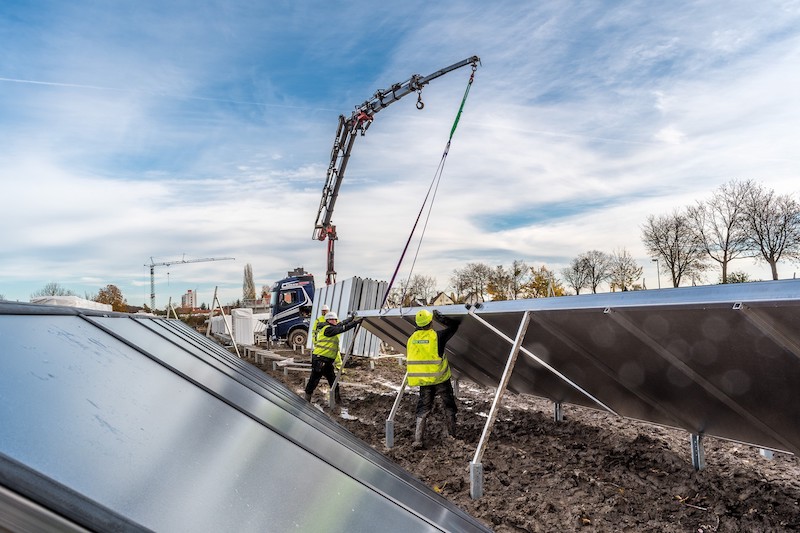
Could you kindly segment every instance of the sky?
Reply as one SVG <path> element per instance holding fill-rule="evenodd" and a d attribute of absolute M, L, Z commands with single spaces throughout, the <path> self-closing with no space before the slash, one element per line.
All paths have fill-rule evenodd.
<path fill-rule="evenodd" d="M 327 243 L 311 239 L 338 121 L 376 93 L 415 74 L 427 75 L 475 54 L 482 59 L 451 145 L 422 243 L 413 242 L 398 277 L 419 274 L 436 278 L 438 289 L 449 290 L 452 272 L 470 262 L 509 266 L 515 258 L 558 272 L 579 254 L 591 250 L 627 250 L 642 266 L 645 286 L 657 287 L 656 268 L 641 242 L 641 227 L 648 215 L 662 215 L 702 200 L 731 179 L 752 179 L 781 194 L 798 194 L 800 169 L 800 0 L 661 2 L 410 1 L 377 5 L 373 2 L 197 0 L 187 1 L 5 0 L 0 10 L 0 181 L 1 185 L 0 296 L 23 302 L 53 281 L 83 297 L 112 284 L 118 286 L 130 305 L 149 304 L 151 263 L 227 257 L 236 259 L 153 267 L 157 308 L 193 289 L 209 306 L 216 286 L 222 304 L 241 298 L 245 265 L 251 264 L 256 286 L 270 285 L 300 265 L 324 284 Z M 390 280 L 440 161 L 471 71 L 467 66 L 434 80 L 422 91 L 423 111 L 412 94 L 378 113 L 366 136 L 357 138 L 334 211 L 337 276 Z M 757 279 L 771 279 L 765 264 L 739 258 L 730 266 Z M 792 278 L 799 265 L 782 261 L 778 266 L 780 278 Z M 718 269 L 708 274 L 706 283 L 718 282 Z"/>

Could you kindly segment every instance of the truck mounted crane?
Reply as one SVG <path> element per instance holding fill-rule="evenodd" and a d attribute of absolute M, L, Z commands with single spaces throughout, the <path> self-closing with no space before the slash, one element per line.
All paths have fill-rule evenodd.
<path fill-rule="evenodd" d="M 473 74 L 481 60 L 478 56 L 473 56 L 423 77 L 415 74 L 404 82 L 394 84 L 385 90 L 378 90 L 371 99 L 356 107 L 354 112 L 348 118 L 340 114 L 338 127 L 334 142 L 329 166 L 312 238 L 321 241 L 328 239 L 326 284 L 335 283 L 336 273 L 334 266 L 334 244 L 337 239 L 336 226 L 331 223 L 334 207 L 355 140 L 359 135 L 363 137 L 371 124 L 376 113 L 409 94 L 416 92 L 418 96 L 416 107 L 420 110 L 424 108 L 421 96 L 422 88 L 436 78 L 467 65 L 472 65 Z"/>

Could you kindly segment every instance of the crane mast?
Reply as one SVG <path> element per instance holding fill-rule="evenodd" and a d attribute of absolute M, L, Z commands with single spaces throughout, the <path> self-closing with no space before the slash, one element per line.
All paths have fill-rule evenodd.
<path fill-rule="evenodd" d="M 150 265 L 149 263 L 150 271 L 150 280 L 151 292 L 150 297 L 151 307 L 151 311 L 155 311 L 155 293 L 154 272 L 156 266 L 169 266 L 179 264 L 183 264 L 204 262 L 228 260 L 234 260 L 235 258 L 231 257 L 209 258 L 193 259 L 187 260 L 183 258 L 178 260 L 154 263 L 152 256 Z"/>
<path fill-rule="evenodd" d="M 416 107 L 421 110 L 424 106 L 421 97 L 422 88 L 431 81 L 447 73 L 470 64 L 474 72 L 480 62 L 479 56 L 472 56 L 424 77 L 415 74 L 404 82 L 394 84 L 385 90 L 378 90 L 372 98 L 359 105 L 349 117 L 340 114 L 329 166 L 312 238 L 321 241 L 328 239 L 326 284 L 335 283 L 336 273 L 334 267 L 334 243 L 338 238 L 335 225 L 331 224 L 335 204 L 355 140 L 359 135 L 364 136 L 372 121 L 375 114 L 407 95 L 416 92 L 418 96 Z"/>

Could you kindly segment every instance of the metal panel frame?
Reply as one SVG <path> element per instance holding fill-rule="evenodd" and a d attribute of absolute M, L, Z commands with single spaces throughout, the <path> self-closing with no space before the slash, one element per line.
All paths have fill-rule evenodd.
<path fill-rule="evenodd" d="M 556 418 L 565 403 L 607 410 L 625 417 L 682 429 L 698 437 L 691 440 L 697 469 L 703 465 L 701 436 L 708 435 L 770 450 L 800 453 L 800 406 L 792 399 L 800 374 L 800 280 L 779 281 L 600 294 L 484 303 L 476 308 L 455 305 L 433 307 L 441 313 L 461 321 L 461 328 L 446 347 L 452 374 L 493 388 L 499 385 L 507 359 L 499 339 L 509 342 L 522 315 L 531 314 L 531 326 L 519 350 L 522 354 L 506 384 L 509 391 L 540 396 L 554 401 Z M 412 318 L 420 307 L 359 312 L 366 319 L 362 325 L 402 352 L 413 329 Z M 387 443 L 390 428 L 395 408 L 387 421 Z M 485 335 L 487 325 L 494 335 Z"/>

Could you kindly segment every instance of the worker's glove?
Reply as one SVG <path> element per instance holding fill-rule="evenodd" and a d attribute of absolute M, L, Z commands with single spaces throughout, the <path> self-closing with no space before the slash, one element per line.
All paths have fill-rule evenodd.
<path fill-rule="evenodd" d="M 443 316 L 438 310 L 433 310 L 432 314 L 434 319 L 438 320 L 436 321 L 442 321 L 440 320 L 444 317 Z"/>

